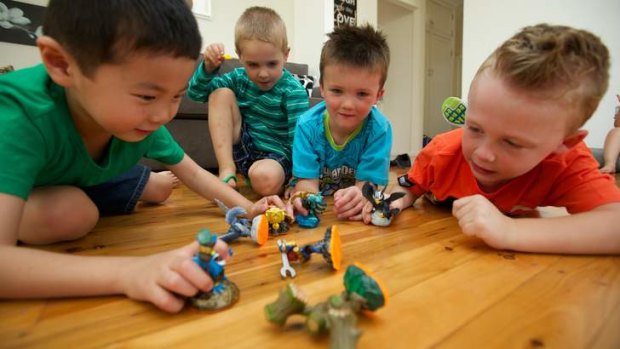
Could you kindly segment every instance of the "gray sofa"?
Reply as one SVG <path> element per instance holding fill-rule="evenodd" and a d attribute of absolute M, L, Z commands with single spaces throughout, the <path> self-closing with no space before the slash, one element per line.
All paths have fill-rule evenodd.
<path fill-rule="evenodd" d="M 191 100 L 187 97 L 183 97 L 178 111 L 174 119 L 166 126 L 176 140 L 190 157 L 199 164 L 203 168 L 215 171 L 218 166 L 214 153 L 208 126 L 208 108 L 207 103 L 201 103 Z M 286 63 L 285 68 L 292 73 L 297 75 L 306 82 L 305 87 L 311 90 L 309 101 L 311 107 L 322 100 L 318 87 L 318 81 L 314 84 L 308 82 L 308 64 Z M 231 59 L 224 62 L 220 68 L 219 74 L 223 74 L 241 66 L 239 59 Z M 140 162 L 157 171 L 165 169 L 160 163 L 148 159 L 144 159 Z"/>

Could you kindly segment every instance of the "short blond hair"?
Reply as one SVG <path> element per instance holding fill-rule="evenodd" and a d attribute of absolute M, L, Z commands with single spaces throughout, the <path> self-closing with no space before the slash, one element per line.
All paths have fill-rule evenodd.
<path fill-rule="evenodd" d="M 235 27 L 235 46 L 237 53 L 241 53 L 240 43 L 245 40 L 258 40 L 264 42 L 270 43 L 281 49 L 283 53 L 287 52 L 289 48 L 287 38 L 286 27 L 281 17 L 272 9 L 264 7 L 255 6 L 246 9 L 237 21 Z"/>
<path fill-rule="evenodd" d="M 511 87 L 545 99 L 559 99 L 577 108 L 579 119 L 571 122 L 570 128 L 578 129 L 592 116 L 608 87 L 610 62 L 608 49 L 597 36 L 587 31 L 559 25 L 539 24 L 524 28 L 497 48 L 479 68 L 473 81 L 483 72 L 490 69 L 491 73 L 499 77 Z"/>

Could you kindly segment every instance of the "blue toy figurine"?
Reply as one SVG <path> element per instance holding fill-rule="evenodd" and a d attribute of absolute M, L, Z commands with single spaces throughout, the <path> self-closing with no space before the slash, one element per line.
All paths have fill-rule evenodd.
<path fill-rule="evenodd" d="M 239 289 L 235 284 L 229 281 L 225 275 L 224 269 L 225 263 L 214 249 L 218 236 L 212 233 L 207 229 L 201 229 L 197 235 L 197 239 L 200 245 L 198 254 L 194 256 L 193 260 L 204 270 L 211 276 L 214 285 L 211 291 L 207 292 L 200 291 L 200 292 L 188 300 L 193 306 L 201 310 L 218 310 L 226 308 L 238 301 L 239 297 Z"/>
<path fill-rule="evenodd" d="M 252 223 L 246 218 L 247 212 L 241 207 L 234 207 L 230 209 L 219 200 L 215 199 L 216 203 L 225 214 L 225 221 L 229 224 L 229 228 L 227 232 L 218 237 L 227 243 L 235 241 L 241 237 L 248 237 L 258 245 L 263 245 L 267 241 L 269 233 L 269 227 L 267 219 L 263 217 L 265 215 L 258 216 L 253 219 Z"/>
<path fill-rule="evenodd" d="M 294 193 L 289 202 L 293 202 L 297 198 L 301 198 L 303 207 L 308 210 L 308 214 L 309 215 L 305 216 L 298 214 L 295 215 L 295 219 L 300 227 L 307 228 L 313 228 L 319 225 L 320 220 L 318 215 L 324 212 L 327 206 L 324 201 L 323 196 L 319 193 L 310 193 L 302 191 Z"/>

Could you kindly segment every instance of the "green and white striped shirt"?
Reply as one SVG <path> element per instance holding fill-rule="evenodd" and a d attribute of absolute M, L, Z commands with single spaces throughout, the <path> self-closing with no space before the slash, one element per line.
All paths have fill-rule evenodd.
<path fill-rule="evenodd" d="M 249 78 L 244 68 L 237 68 L 223 75 L 207 74 L 203 67 L 204 62 L 199 65 L 191 79 L 186 95 L 193 100 L 200 102 L 207 102 L 210 93 L 219 88 L 230 88 L 235 94 L 242 118 L 257 150 L 284 155 L 290 160 L 295 127 L 299 116 L 308 109 L 309 104 L 307 93 L 300 83 L 291 73 L 284 69 L 282 76 L 270 91 L 262 91 Z"/>

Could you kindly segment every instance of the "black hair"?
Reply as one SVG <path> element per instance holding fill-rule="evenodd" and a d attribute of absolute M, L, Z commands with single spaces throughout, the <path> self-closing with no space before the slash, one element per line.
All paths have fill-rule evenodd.
<path fill-rule="evenodd" d="M 119 63 L 132 54 L 137 53 L 165 54 L 174 57 L 198 58 L 201 46 L 201 38 L 195 18 L 185 1 L 181 0 L 50 0 L 46 10 L 43 28 L 44 35 L 48 36 L 59 42 L 76 60 L 83 74 L 90 76 L 99 65 L 109 63 Z"/>

